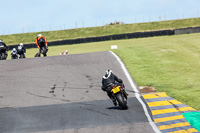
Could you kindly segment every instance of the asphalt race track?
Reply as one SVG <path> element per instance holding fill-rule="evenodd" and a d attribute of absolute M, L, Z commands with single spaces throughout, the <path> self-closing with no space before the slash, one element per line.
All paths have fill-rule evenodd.
<path fill-rule="evenodd" d="M 149 133 L 154 132 L 145 115 L 141 105 L 135 97 L 134 92 L 129 83 L 123 71 L 115 57 L 109 52 L 100 52 L 96 53 L 69 55 L 24 59 L 16 60 L 0 61 L 0 133 L 25 133 L 29 132 L 52 133 L 123 133 L 128 133 L 132 132 L 137 133 Z M 106 93 L 101 90 L 101 83 L 102 77 L 107 69 L 112 69 L 115 74 L 120 78 L 123 79 L 126 86 L 126 89 L 129 94 L 128 105 L 129 106 L 128 110 L 122 110 L 118 107 L 114 107 L 112 101 L 107 97 Z"/>

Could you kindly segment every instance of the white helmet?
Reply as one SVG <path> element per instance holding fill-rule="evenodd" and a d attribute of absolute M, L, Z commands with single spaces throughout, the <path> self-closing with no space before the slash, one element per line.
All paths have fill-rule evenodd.
<path fill-rule="evenodd" d="M 16 48 L 13 48 L 13 52 L 16 52 Z"/>
<path fill-rule="evenodd" d="M 0 40 L 0 42 L 3 42 L 3 40 Z"/>
<path fill-rule="evenodd" d="M 23 47 L 23 43 L 18 44 Z"/>
<path fill-rule="evenodd" d="M 42 36 L 42 34 L 38 34 L 38 38 L 40 36 Z"/>
<path fill-rule="evenodd" d="M 104 79 L 108 79 L 112 73 L 112 72 L 113 71 L 108 69 L 103 77 Z"/>

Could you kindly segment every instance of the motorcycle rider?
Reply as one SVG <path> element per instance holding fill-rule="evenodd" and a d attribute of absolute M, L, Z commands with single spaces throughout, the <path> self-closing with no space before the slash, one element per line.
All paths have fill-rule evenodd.
<path fill-rule="evenodd" d="M 43 36 L 41 35 L 43 34 L 38 34 L 38 37 L 36 39 L 36 43 L 37 47 L 39 50 L 39 55 L 41 52 L 41 47 L 44 43 L 48 52 L 48 44 L 45 37 Z M 45 56 L 45 55 L 44 54 L 44 56 Z"/>
<path fill-rule="evenodd" d="M 8 48 L 4 42 L 2 42 L 4 41 L 0 39 L 0 46 L 5 47 L 6 48 L 5 55 L 5 59 L 6 59 L 8 55 L 7 51 L 8 53 Z"/>
<path fill-rule="evenodd" d="M 23 58 L 27 58 L 25 57 L 26 53 L 26 50 L 23 44 L 24 43 L 20 43 L 17 48 L 17 55 L 18 53 L 20 59 L 20 57 Z"/>
<path fill-rule="evenodd" d="M 18 57 L 16 48 L 13 48 L 12 52 L 11 53 L 11 59 L 18 59 Z"/>
<path fill-rule="evenodd" d="M 116 107 L 117 105 L 116 99 L 113 97 L 111 90 L 112 90 L 112 86 L 115 85 L 121 86 L 123 90 L 125 95 L 127 96 L 128 95 L 125 91 L 125 87 L 122 80 L 117 77 L 117 76 L 112 73 L 112 70 L 107 70 L 105 74 L 102 79 L 102 90 L 107 92 L 107 94 L 109 97 L 113 102 Z"/>

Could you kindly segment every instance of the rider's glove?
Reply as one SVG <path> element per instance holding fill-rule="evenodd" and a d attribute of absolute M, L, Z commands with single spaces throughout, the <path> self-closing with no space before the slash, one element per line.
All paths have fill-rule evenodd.
<path fill-rule="evenodd" d="M 120 79 L 118 79 L 119 84 L 120 83 L 122 83 L 124 82 Z"/>

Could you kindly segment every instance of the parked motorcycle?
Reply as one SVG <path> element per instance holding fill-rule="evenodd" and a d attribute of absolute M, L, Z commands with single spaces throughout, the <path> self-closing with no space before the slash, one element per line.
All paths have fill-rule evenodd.
<path fill-rule="evenodd" d="M 113 85 L 111 90 L 113 97 L 117 100 L 119 107 L 120 105 L 123 109 L 127 109 L 128 108 L 127 103 L 127 94 L 124 89 L 123 90 L 121 86 L 114 85 L 114 87 Z"/>

